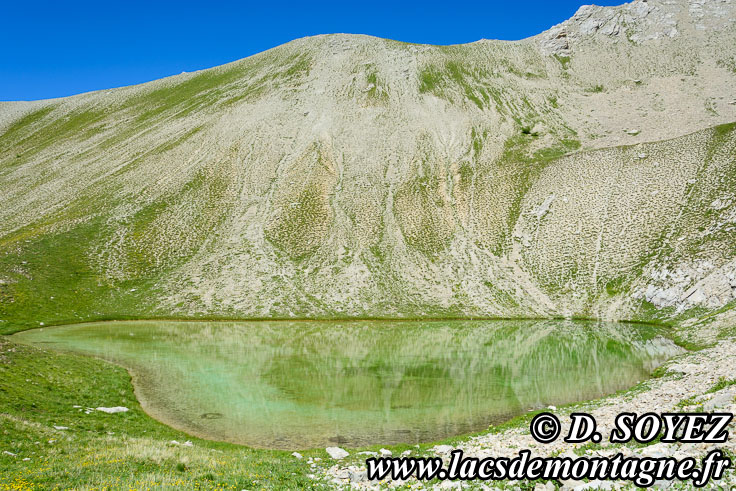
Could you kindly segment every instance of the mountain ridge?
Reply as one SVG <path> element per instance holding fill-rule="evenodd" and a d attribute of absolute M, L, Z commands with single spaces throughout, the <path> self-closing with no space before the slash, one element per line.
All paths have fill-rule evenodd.
<path fill-rule="evenodd" d="M 0 329 L 17 329 L 45 323 L 137 316 L 224 317 L 351 317 L 580 316 L 685 323 L 706 311 L 721 319 L 731 315 L 736 288 L 733 272 L 734 151 L 736 64 L 736 16 L 732 2 L 644 2 L 639 0 L 619 7 L 582 7 L 571 20 L 521 41 L 485 41 L 449 46 L 416 45 L 358 35 L 325 35 L 301 39 L 222 66 L 137 85 L 35 103 L 0 103 L 0 267 Z M 675 22 L 676 35 L 652 37 L 662 27 L 659 18 Z M 563 28 L 567 51 L 550 51 L 549 39 L 558 40 Z"/>

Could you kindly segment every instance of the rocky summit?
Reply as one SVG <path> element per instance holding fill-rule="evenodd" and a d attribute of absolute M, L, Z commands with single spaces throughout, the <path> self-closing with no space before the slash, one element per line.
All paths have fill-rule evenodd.
<path fill-rule="evenodd" d="M 139 85 L 44 101 L 0 103 L 0 327 L 5 332 L 42 324 L 129 317 L 279 318 L 452 317 L 587 317 L 669 322 L 706 337 L 719 334 L 736 315 L 736 0 L 638 0 L 618 7 L 584 6 L 570 19 L 534 37 L 514 42 L 486 40 L 451 46 L 417 45 L 359 35 L 335 34 L 304 38 L 223 66 Z"/>

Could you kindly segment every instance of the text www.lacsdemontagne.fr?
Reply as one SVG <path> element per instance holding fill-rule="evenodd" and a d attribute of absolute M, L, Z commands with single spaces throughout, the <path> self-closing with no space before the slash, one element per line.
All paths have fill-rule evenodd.
<path fill-rule="evenodd" d="M 610 457 L 582 457 L 575 459 L 567 457 L 532 457 L 530 450 L 521 450 L 516 457 L 464 458 L 461 449 L 451 452 L 451 459 L 446 469 L 440 457 L 428 458 L 400 457 L 370 458 L 366 460 L 368 480 L 381 480 L 389 478 L 396 480 L 405 480 L 413 477 L 419 480 L 538 480 L 564 480 L 573 479 L 626 480 L 642 487 L 651 485 L 659 479 L 689 481 L 696 487 L 702 487 L 711 480 L 718 480 L 731 465 L 730 459 L 720 450 L 714 450 L 702 459 L 700 469 L 697 461 L 691 457 L 680 460 L 670 457 L 657 458 L 641 457 L 625 457 L 620 453 Z"/>

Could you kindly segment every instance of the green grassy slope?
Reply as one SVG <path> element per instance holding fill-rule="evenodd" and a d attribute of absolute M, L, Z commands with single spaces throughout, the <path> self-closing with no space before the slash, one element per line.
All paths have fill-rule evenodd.
<path fill-rule="evenodd" d="M 3 454 L 0 458 L 0 489 L 9 490 L 74 488 L 79 489 L 169 489 L 291 489 L 309 487 L 308 465 L 285 452 L 253 450 L 240 446 L 210 442 L 190 437 L 153 420 L 144 413 L 136 401 L 127 371 L 95 359 L 54 353 L 8 342 L 0 337 L 0 419 L 3 430 L 0 434 L 0 448 L 15 455 Z M 130 412 L 114 414 L 84 410 L 100 406 L 128 406 Z M 193 442 L 192 448 L 172 442 Z"/>

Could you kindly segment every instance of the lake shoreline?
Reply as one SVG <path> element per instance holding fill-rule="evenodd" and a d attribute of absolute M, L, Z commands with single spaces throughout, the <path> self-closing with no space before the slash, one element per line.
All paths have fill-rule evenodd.
<path fill-rule="evenodd" d="M 350 321 L 320 325 L 298 321 L 244 322 L 191 322 L 125 321 L 46 327 L 13 335 L 16 341 L 75 355 L 90 356 L 127 370 L 139 404 L 149 416 L 173 428 L 199 438 L 263 449 L 294 451 L 340 444 L 352 449 L 378 443 L 385 445 L 426 443 L 480 434 L 490 425 L 502 424 L 530 409 L 588 400 L 629 388 L 639 380 L 649 378 L 654 368 L 682 351 L 659 326 L 623 325 L 601 321 L 437 321 L 412 323 Z M 207 392 L 192 397 L 187 386 L 201 380 L 204 365 L 209 379 L 230 380 L 237 373 L 260 379 L 273 368 L 265 360 L 283 360 L 303 351 L 336 360 L 322 367 L 304 359 L 319 378 L 312 380 L 301 374 L 283 387 L 279 381 L 240 382 L 249 393 L 277 390 L 276 398 L 260 400 L 242 394 L 223 406 L 222 392 Z M 277 409 L 288 400 L 290 411 L 308 411 L 285 421 L 273 414 L 251 429 L 259 414 L 242 419 L 243 404 L 250 408 L 273 403 Z M 310 391 L 293 399 L 305 382 L 327 384 L 320 389 L 335 393 L 312 400 Z M 349 416 L 359 399 L 339 396 L 362 388 L 370 393 L 359 396 L 361 411 Z M 189 354 L 181 367 L 165 353 L 172 349 Z M 222 423 L 199 418 L 208 410 L 226 414 Z M 400 392 L 424 394 L 415 400 L 392 392 L 401 386 Z M 449 390 L 461 404 L 457 407 L 442 394 Z M 328 425 L 328 430 L 306 430 L 313 424 Z M 254 357 L 248 347 L 253 342 L 262 354 Z M 397 430 L 411 429 L 410 436 L 391 434 Z M 213 350 L 219 353 L 217 360 L 206 361 Z M 267 345 L 276 350 L 268 356 L 263 350 Z M 410 346 L 403 341 L 407 336 L 417 341 Z M 175 381 L 183 377 L 189 381 L 178 387 Z M 433 420 L 435 405 L 442 419 Z M 277 418 L 279 425 L 264 432 Z M 352 339 L 350 348 L 344 346 L 345 339 Z M 466 388 L 463 376 L 473 383 Z M 251 366 L 245 373 L 239 366 Z"/>
<path fill-rule="evenodd" d="M 666 362 L 661 369 L 661 375 L 643 382 L 625 391 L 595 400 L 578 403 L 551 410 L 561 421 L 563 436 L 569 429 L 569 413 L 584 412 L 594 416 L 602 435 L 610 435 L 616 414 L 623 412 L 647 413 L 714 411 L 736 413 L 736 372 L 733 368 L 733 362 L 736 358 L 736 338 L 722 340 L 714 346 L 695 352 L 686 352 Z M 679 459 L 687 457 L 701 458 L 711 450 L 719 448 L 732 455 L 736 454 L 736 440 L 732 437 L 724 444 L 692 443 L 660 443 L 656 440 L 647 446 L 631 442 L 625 445 L 609 443 L 606 438 L 599 444 L 584 443 L 580 444 L 565 443 L 561 438 L 549 444 L 538 443 L 531 437 L 528 426 L 529 417 L 521 417 L 497 430 L 492 429 L 479 435 L 455 439 L 447 445 L 436 445 L 425 455 L 439 457 L 447 462 L 451 451 L 455 449 L 463 450 L 465 458 L 515 457 L 521 449 L 530 449 L 534 457 L 562 456 L 571 458 L 611 456 L 620 452 L 626 457 L 675 457 Z M 366 467 L 354 461 L 349 464 L 338 464 L 327 467 L 321 466 L 317 479 L 339 487 L 349 485 L 354 488 L 367 489 L 394 487 L 402 483 L 389 481 L 371 484 L 362 480 Z M 586 484 L 592 489 L 635 489 L 630 482 L 596 482 Z M 736 472 L 731 468 L 722 481 L 710 484 L 727 488 L 736 484 Z M 561 482 L 563 489 L 582 489 L 586 483 L 579 481 Z M 659 487 L 667 487 L 677 482 L 657 481 Z M 728 428 L 731 434 L 735 431 L 733 421 Z M 544 489 L 553 489 L 544 484 L 536 484 Z M 345 478 L 346 470 L 353 479 Z M 410 485 L 416 481 L 411 480 L 404 483 Z"/>

